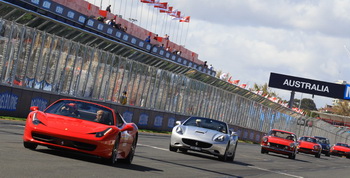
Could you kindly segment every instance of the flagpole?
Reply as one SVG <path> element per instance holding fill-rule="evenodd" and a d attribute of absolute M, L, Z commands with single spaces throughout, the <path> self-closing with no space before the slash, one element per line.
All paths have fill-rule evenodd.
<path fill-rule="evenodd" d="M 154 8 L 153 8 L 151 20 L 151 22 L 149 30 L 150 31 L 152 32 L 153 19 L 154 13 Z"/>
<path fill-rule="evenodd" d="M 140 20 L 140 24 L 139 24 L 141 28 L 142 13 L 143 11 L 143 3 L 141 3 L 141 7 Z"/>
<path fill-rule="evenodd" d="M 180 39 L 180 43 L 179 43 L 181 46 L 182 39 L 183 25 L 184 22 L 179 22 L 181 25 L 181 30 Z"/>
<path fill-rule="evenodd" d="M 123 15 L 125 20 L 127 20 L 126 16 L 127 4 L 127 0 L 125 3 L 124 14 L 125 15 Z"/>
<path fill-rule="evenodd" d="M 155 11 L 156 9 L 156 23 L 155 21 L 156 24 L 154 28 L 155 30 L 154 31 L 156 32 L 156 29 L 159 15 L 158 9 L 154 8 Z"/>
<path fill-rule="evenodd" d="M 186 46 L 186 44 L 188 33 L 189 28 L 189 24 L 188 22 L 187 29 L 187 30 L 185 38 L 184 46 Z"/>
<path fill-rule="evenodd" d="M 130 17 L 128 17 L 132 19 L 132 10 L 133 4 L 133 0 L 131 0 L 131 4 Z M 133 24 L 133 21 L 132 22 Z"/>
<path fill-rule="evenodd" d="M 121 14 L 122 6 L 122 0 L 120 0 L 120 4 L 119 15 L 123 15 Z"/>
<path fill-rule="evenodd" d="M 145 29 L 147 30 L 148 24 L 149 15 L 150 11 L 150 6 L 148 6 L 148 10 L 147 19 L 146 18 L 147 22 L 146 20 L 146 25 Z"/>
<path fill-rule="evenodd" d="M 178 44 L 178 38 L 180 25 L 179 23 L 181 22 L 178 23 L 178 28 L 176 34 L 176 41 Z M 176 21 L 175 20 L 175 22 L 176 22 Z"/>
<path fill-rule="evenodd" d="M 113 9 L 113 13 L 116 14 L 117 14 L 115 8 L 115 6 L 116 2 L 115 4 L 116 0 L 114 0 Z"/>

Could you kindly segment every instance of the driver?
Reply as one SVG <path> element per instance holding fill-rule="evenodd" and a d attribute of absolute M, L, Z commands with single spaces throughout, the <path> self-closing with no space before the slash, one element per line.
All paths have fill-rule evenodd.
<path fill-rule="evenodd" d="M 74 103 L 68 103 L 66 104 L 62 107 L 61 107 L 60 111 L 67 114 L 68 115 L 78 117 L 80 117 L 80 115 L 76 104 Z"/>

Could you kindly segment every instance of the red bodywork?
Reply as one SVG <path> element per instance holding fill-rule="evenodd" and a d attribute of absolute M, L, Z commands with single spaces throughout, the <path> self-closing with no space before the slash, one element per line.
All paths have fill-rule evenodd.
<path fill-rule="evenodd" d="M 296 137 L 294 133 L 286 131 L 274 129 L 272 129 L 269 133 L 269 134 L 263 137 L 261 143 L 261 153 L 265 153 L 272 152 L 287 155 L 292 159 L 295 159 L 296 149 L 297 144 L 296 143 Z M 274 135 L 272 134 L 276 132 L 280 134 Z"/>
<path fill-rule="evenodd" d="M 342 156 L 347 156 L 345 157 L 350 158 L 350 150 L 349 146 L 345 143 L 338 143 L 334 145 L 333 145 L 330 150 L 332 156 L 333 155 Z"/>
<path fill-rule="evenodd" d="M 312 137 L 311 137 L 303 136 L 305 137 L 301 137 L 298 142 L 298 152 L 306 153 L 308 154 L 312 154 L 319 158 L 321 154 L 322 148 L 322 146 L 321 145 L 317 143 L 316 138 Z M 312 142 L 313 139 L 315 142 Z"/>
<path fill-rule="evenodd" d="M 30 112 L 27 118 L 23 138 L 24 144 L 38 145 L 42 145 L 50 147 L 57 147 L 81 152 L 105 158 L 111 158 L 114 145 L 116 140 L 120 140 L 118 147 L 118 158 L 125 159 L 130 153 L 132 145 L 137 142 L 138 130 L 137 126 L 133 123 L 126 123 L 122 117 L 112 109 L 95 103 L 72 99 L 60 99 L 52 104 L 44 111 L 39 111 L 37 107 L 31 107 L 32 112 Z M 83 105 L 95 106 L 110 111 L 111 115 L 110 118 L 113 120 L 111 125 L 102 124 L 85 118 L 77 118 L 49 113 L 45 112 L 51 107 L 54 107 L 56 103 L 63 102 L 68 102 L 78 102 Z M 101 132 L 105 135 L 100 136 L 96 135 Z M 116 119 L 118 115 L 120 118 Z"/>

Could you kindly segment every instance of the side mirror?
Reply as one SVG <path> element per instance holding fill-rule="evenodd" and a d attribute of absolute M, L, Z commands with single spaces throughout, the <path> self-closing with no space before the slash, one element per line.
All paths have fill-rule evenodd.
<path fill-rule="evenodd" d="M 176 125 L 181 125 L 181 121 L 176 121 Z"/>
<path fill-rule="evenodd" d="M 36 111 L 39 110 L 39 107 L 37 106 L 34 106 L 30 107 L 31 112 L 32 111 Z"/>
<path fill-rule="evenodd" d="M 126 131 L 131 131 L 135 128 L 131 125 L 133 124 L 127 124 L 121 129 L 120 130 L 121 132 Z"/>
<path fill-rule="evenodd" d="M 237 133 L 233 131 L 235 130 L 231 129 L 233 128 L 229 129 L 229 132 L 231 136 L 237 136 Z"/>

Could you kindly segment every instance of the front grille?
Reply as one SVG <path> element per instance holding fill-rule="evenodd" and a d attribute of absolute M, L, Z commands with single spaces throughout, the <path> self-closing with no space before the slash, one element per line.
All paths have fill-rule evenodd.
<path fill-rule="evenodd" d="M 64 139 L 50 136 L 48 135 L 36 133 L 32 133 L 32 137 L 36 140 L 48 143 L 65 146 L 79 149 L 88 151 L 92 151 L 96 149 L 97 146 L 95 145 L 81 142 Z"/>
<path fill-rule="evenodd" d="M 285 145 L 273 143 L 270 143 L 271 148 L 272 147 L 275 147 L 280 149 L 284 149 L 287 147 Z"/>
<path fill-rule="evenodd" d="M 186 139 L 184 138 L 183 137 L 182 142 L 188 145 L 202 148 L 209 148 L 213 145 L 209 143 L 208 143 L 195 140 L 190 139 Z"/>

